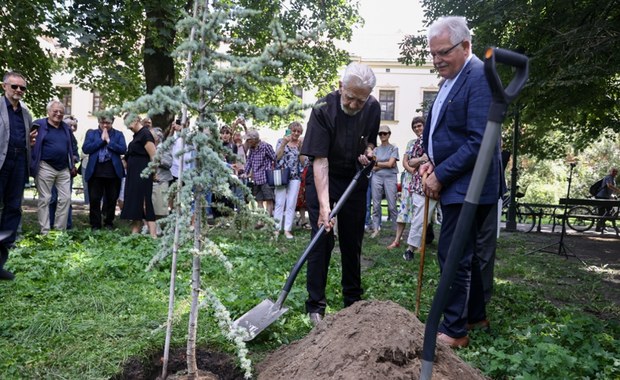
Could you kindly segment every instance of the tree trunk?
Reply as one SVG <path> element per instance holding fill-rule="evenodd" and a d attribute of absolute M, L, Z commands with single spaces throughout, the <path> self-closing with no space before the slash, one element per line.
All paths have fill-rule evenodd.
<path fill-rule="evenodd" d="M 151 94 L 159 86 L 175 86 L 175 74 L 174 59 L 170 56 L 175 45 L 174 42 L 176 35 L 175 25 L 178 20 L 176 18 L 178 14 L 166 10 L 166 5 L 161 5 L 156 1 L 145 1 L 145 8 L 146 20 L 143 62 L 147 94 Z M 175 117 L 173 112 L 168 111 L 162 114 L 152 115 L 153 126 L 161 128 L 165 133 Z"/>
<path fill-rule="evenodd" d="M 186 353 L 187 357 L 188 379 L 194 379 L 198 376 L 198 372 L 196 356 L 196 344 L 199 298 L 201 289 L 201 258 L 199 254 L 202 249 L 202 216 L 205 206 L 205 190 L 202 185 L 197 185 L 195 189 L 194 203 L 195 205 L 193 214 L 194 238 L 194 249 L 195 251 L 192 264 L 192 299 L 189 317 L 187 349 Z M 203 167 L 203 161 L 200 155 L 195 156 L 195 169 L 200 173 Z"/>
<path fill-rule="evenodd" d="M 187 359 L 188 379 L 195 379 L 198 374 L 196 355 L 196 343 L 199 299 L 200 293 L 201 280 L 200 276 L 201 258 L 198 253 L 201 249 L 201 215 L 203 210 L 204 192 L 197 188 L 195 199 L 194 218 L 194 247 L 196 251 L 193 258 L 192 269 L 192 299 L 189 317 L 187 351 L 186 350 Z M 199 162 L 198 157 L 196 164 L 198 169 Z"/>

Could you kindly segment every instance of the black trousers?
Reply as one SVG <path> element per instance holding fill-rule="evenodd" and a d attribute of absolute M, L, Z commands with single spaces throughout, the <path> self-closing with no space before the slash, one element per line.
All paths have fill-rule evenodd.
<path fill-rule="evenodd" d="M 338 214 L 338 236 L 341 255 L 342 275 L 341 281 L 344 305 L 346 307 L 361 299 L 363 292 L 361 284 L 361 253 L 364 230 L 366 207 L 366 192 L 368 185 L 368 178 L 362 177 L 356 187 L 343 207 Z M 306 312 L 311 313 L 317 313 L 324 314 L 327 303 L 325 292 L 327 283 L 328 270 L 332 252 L 335 244 L 333 230 L 320 239 L 308 256 L 307 269 L 307 284 L 308 298 L 306 302 Z M 307 208 L 312 228 L 311 236 L 313 237 L 318 231 L 317 223 L 319 214 L 319 204 L 312 170 L 310 166 L 306 179 L 306 196 Z M 329 180 L 330 202 L 332 206 L 338 201 L 350 183 L 352 178 L 330 176 Z"/>
<path fill-rule="evenodd" d="M 606 220 L 601 217 L 606 216 L 610 216 L 612 215 L 613 207 L 598 207 L 598 214 L 601 218 L 597 221 L 597 228 L 601 228 L 605 227 L 606 223 Z M 595 197 L 595 199 L 602 199 L 606 200 L 610 198 Z M 615 227 L 615 223 L 614 221 L 614 225 Z"/>
<path fill-rule="evenodd" d="M 104 226 L 113 226 L 113 222 L 115 217 L 116 205 L 120 192 L 121 182 L 120 178 L 91 177 L 88 182 L 89 202 L 90 213 L 89 216 L 89 221 L 92 228 L 97 229 L 102 228 L 102 213 L 104 220 Z"/>

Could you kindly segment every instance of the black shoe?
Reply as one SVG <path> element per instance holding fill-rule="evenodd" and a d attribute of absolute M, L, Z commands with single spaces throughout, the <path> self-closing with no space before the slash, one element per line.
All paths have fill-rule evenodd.
<path fill-rule="evenodd" d="M 433 222 L 429 223 L 426 233 L 426 238 L 425 243 L 427 244 L 431 244 L 433 241 L 435 236 L 434 233 L 433 226 Z"/>
<path fill-rule="evenodd" d="M 14 274 L 9 271 L 3 269 L 1 270 L 0 271 L 0 280 L 10 280 L 8 281 L 14 280 L 15 276 Z"/>
<path fill-rule="evenodd" d="M 411 250 L 407 249 L 403 255 L 403 259 L 406 261 L 411 261 L 413 259 L 414 255 L 414 254 Z"/>

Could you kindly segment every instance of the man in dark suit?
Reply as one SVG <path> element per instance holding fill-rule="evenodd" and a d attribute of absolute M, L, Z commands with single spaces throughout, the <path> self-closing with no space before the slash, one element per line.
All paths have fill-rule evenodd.
<path fill-rule="evenodd" d="M 420 174 L 429 173 L 424 189 L 426 195 L 441 202 L 443 216 L 440 239 L 438 245 L 438 256 L 440 268 L 444 267 L 452 238 L 465 198 L 485 129 L 491 98 L 491 92 L 484 75 L 483 62 L 472 54 L 471 35 L 464 17 L 442 17 L 433 23 L 428 29 L 428 42 L 434 66 L 444 80 L 429 113 L 423 135 L 424 149 L 431 161 L 421 166 Z M 455 347 L 464 347 L 469 343 L 468 326 L 488 327 L 483 295 L 479 264 L 476 256 L 474 239 L 470 239 L 460 263 L 444 312 L 437 339 Z M 471 227 L 470 237 L 475 237 L 480 226 L 500 196 L 501 168 L 499 140 L 493 160 L 483 187 L 475 222 Z"/>
<path fill-rule="evenodd" d="M 2 86 L 4 90 L 4 95 L 0 101 L 0 201 L 3 206 L 0 222 L 0 231 L 3 238 L 0 244 L 0 280 L 12 280 L 14 275 L 3 268 L 5 263 L 8 259 L 8 251 L 14 244 L 22 213 L 21 206 L 25 184 L 27 182 L 31 142 L 36 137 L 37 131 L 30 131 L 32 124 L 32 117 L 26 107 L 21 100 L 27 88 L 26 80 L 22 75 L 16 72 L 8 72 L 4 75 Z"/>

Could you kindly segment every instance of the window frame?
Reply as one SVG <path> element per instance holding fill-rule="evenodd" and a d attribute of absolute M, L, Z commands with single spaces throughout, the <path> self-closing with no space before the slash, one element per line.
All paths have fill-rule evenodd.
<path fill-rule="evenodd" d="M 59 100 L 63 103 L 65 110 L 65 115 L 72 115 L 72 98 L 73 88 L 70 86 L 57 86 L 58 90 L 58 96 Z"/>
<path fill-rule="evenodd" d="M 397 92 L 395 88 L 383 88 L 378 90 L 378 100 L 380 104 L 381 112 L 381 121 L 396 121 L 396 104 Z M 382 96 L 384 94 L 392 94 L 392 99 L 383 100 Z M 390 111 L 391 113 L 391 118 L 386 118 L 386 113 L 388 117 Z M 391 111 L 389 110 L 388 109 L 391 104 Z"/>

